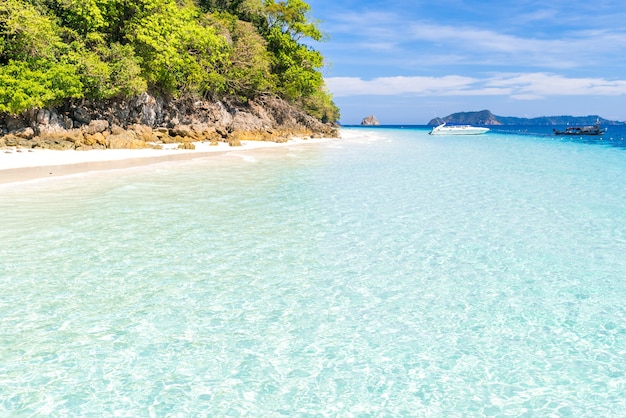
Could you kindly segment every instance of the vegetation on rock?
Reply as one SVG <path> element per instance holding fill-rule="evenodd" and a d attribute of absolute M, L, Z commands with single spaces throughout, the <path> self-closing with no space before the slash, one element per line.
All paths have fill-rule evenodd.
<path fill-rule="evenodd" d="M 301 42 L 304 37 L 321 41 L 322 35 L 314 22 L 308 18 L 309 5 L 300 0 L 4 0 L 0 4 L 0 112 L 16 114 L 28 109 L 55 106 L 72 99 L 100 100 L 111 99 L 126 99 L 148 92 L 170 98 L 197 97 L 212 99 L 232 98 L 244 102 L 266 95 L 276 96 L 286 100 L 322 121 L 335 122 L 340 115 L 325 87 L 321 73 L 323 58 L 319 52 Z"/>

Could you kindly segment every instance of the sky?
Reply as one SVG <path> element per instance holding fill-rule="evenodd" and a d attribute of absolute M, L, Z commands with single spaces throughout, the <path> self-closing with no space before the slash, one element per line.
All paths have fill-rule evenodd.
<path fill-rule="evenodd" d="M 626 7 L 622 0 L 518 0 L 458 0 L 415 1 L 403 0 L 307 0 L 311 8 L 309 16 L 324 33 L 324 42 L 309 44 L 325 56 L 325 65 L 322 70 L 327 86 L 340 110 L 342 125 L 359 124 L 365 116 L 373 115 L 383 124 L 426 124 L 435 117 L 443 117 L 456 112 L 490 110 L 494 115 L 524 117 L 571 115 L 576 116 L 597 115 L 610 120 L 626 121 Z"/>

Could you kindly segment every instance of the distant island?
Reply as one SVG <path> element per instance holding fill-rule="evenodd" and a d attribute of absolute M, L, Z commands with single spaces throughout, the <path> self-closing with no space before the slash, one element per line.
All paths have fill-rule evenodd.
<path fill-rule="evenodd" d="M 363 119 L 361 123 L 362 126 L 376 126 L 380 125 L 380 123 L 377 118 L 373 115 L 370 115 Z"/>
<path fill-rule="evenodd" d="M 592 125 L 599 121 L 603 125 L 623 125 L 625 122 L 607 120 L 597 115 L 579 116 L 546 116 L 531 118 L 524 118 L 505 116 L 500 116 L 494 115 L 490 110 L 481 110 L 483 111 L 462 112 L 454 113 L 443 118 L 437 117 L 431 120 L 428 124 L 430 126 L 436 126 L 444 122 L 449 123 L 479 125 L 485 126 L 494 125 L 523 125 L 527 126 L 534 125 L 545 125 L 549 126 L 568 125 Z"/>

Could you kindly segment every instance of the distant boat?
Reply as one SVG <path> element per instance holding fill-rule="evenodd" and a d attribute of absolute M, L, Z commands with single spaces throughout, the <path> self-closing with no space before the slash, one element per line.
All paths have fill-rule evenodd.
<path fill-rule="evenodd" d="M 574 136 L 585 135 L 600 135 L 604 134 L 607 130 L 601 128 L 599 120 L 598 120 L 595 125 L 590 126 L 574 127 L 567 127 L 564 131 L 556 130 L 558 129 L 553 129 L 555 135 L 570 135 Z"/>
<path fill-rule="evenodd" d="M 445 122 L 433 128 L 429 134 L 432 135 L 474 135 L 483 134 L 489 131 L 489 128 L 480 127 L 476 127 L 471 125 L 447 125 Z"/>

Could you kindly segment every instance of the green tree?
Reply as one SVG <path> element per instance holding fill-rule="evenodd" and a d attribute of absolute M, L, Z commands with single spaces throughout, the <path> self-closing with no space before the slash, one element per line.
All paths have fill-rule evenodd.
<path fill-rule="evenodd" d="M 269 27 L 273 29 L 278 28 L 283 34 L 288 34 L 291 39 L 298 41 L 303 37 L 307 37 L 319 41 L 322 39 L 322 33 L 317 26 L 317 22 L 311 21 L 307 16 L 310 11 L 310 6 L 302 0 L 289 0 L 276 2 L 275 0 L 266 0 L 265 6 L 266 10 Z"/>
<path fill-rule="evenodd" d="M 251 22 L 257 26 L 265 21 L 265 11 L 263 3 L 263 0 L 199 0 L 199 5 L 205 10 L 211 12 L 224 12 L 237 17 L 240 20 Z"/>
<path fill-rule="evenodd" d="M 267 42 L 258 32 L 252 23 L 241 20 L 229 13 L 217 13 L 209 17 L 216 19 L 213 25 L 217 25 L 229 34 L 231 40 L 227 63 L 225 65 L 223 71 L 225 78 L 226 89 L 225 93 L 243 98 L 250 98 L 260 94 L 271 92 L 274 84 L 273 77 L 271 73 L 271 56 L 267 50 Z"/>
<path fill-rule="evenodd" d="M 53 19 L 40 13 L 38 9 L 23 0 L 1 0 L 0 5 L 0 36 L 2 48 L 0 52 L 0 64 L 6 64 L 11 60 L 25 61 L 40 58 L 54 59 L 55 51 L 61 41 L 58 31 Z"/>
<path fill-rule="evenodd" d="M 99 31 L 107 26 L 107 22 L 103 13 L 106 8 L 107 0 L 46 0 L 45 4 L 61 21 L 62 25 L 75 31 L 83 37 L 90 33 Z"/>
<path fill-rule="evenodd" d="M 323 66 L 323 57 L 319 52 L 308 46 L 299 42 L 303 38 L 310 38 L 317 41 L 321 40 L 323 36 L 316 23 L 307 17 L 311 7 L 302 0 L 288 0 L 284 1 L 266 0 L 267 21 L 269 29 L 267 35 L 269 50 L 273 55 L 272 72 L 276 74 L 278 80 L 277 85 L 278 92 L 286 98 L 301 105 L 310 113 L 319 118 L 334 121 L 338 119 L 338 111 L 324 85 L 324 81 L 320 70 Z"/>
<path fill-rule="evenodd" d="M 82 97 L 83 86 L 74 66 L 54 63 L 43 60 L 34 60 L 32 64 L 22 61 L 11 61 L 6 65 L 0 66 L 0 112 L 18 113 L 29 108 L 38 108 L 57 103 L 65 99 Z"/>
<path fill-rule="evenodd" d="M 73 65 L 78 69 L 84 89 L 84 96 L 91 99 L 106 99 L 114 97 L 129 97 L 147 91 L 147 81 L 142 77 L 142 70 L 139 64 L 140 60 L 135 54 L 132 45 L 115 43 L 107 45 L 96 35 L 88 37 L 89 48 L 80 42 L 74 42 L 69 46 L 63 60 Z"/>
<path fill-rule="evenodd" d="M 13 113 L 17 113 L 32 107 L 43 107 L 70 98 L 78 98 L 83 96 L 83 85 L 76 66 L 63 59 L 68 46 L 60 36 L 61 30 L 49 16 L 42 14 L 38 8 L 22 0 L 4 0 L 0 5 L 0 43 L 2 47 L 0 51 L 0 111 Z"/>
<path fill-rule="evenodd" d="M 182 93 L 204 93 L 223 89 L 223 79 L 216 70 L 227 59 L 227 43 L 225 38 L 217 33 L 213 27 L 199 25 L 199 10 L 193 7 L 180 7 L 172 0 L 143 0 L 143 10 L 135 16 L 127 27 L 127 39 L 134 45 L 136 53 L 142 60 L 143 71 L 150 87 L 172 96 Z"/>

